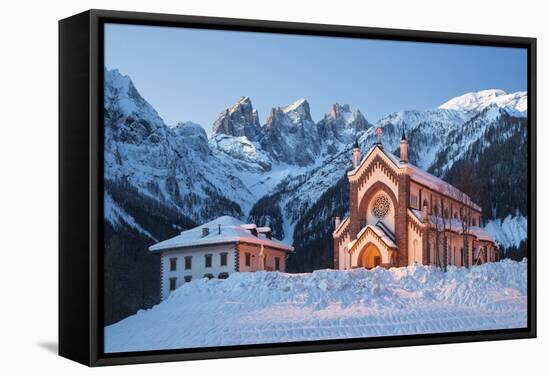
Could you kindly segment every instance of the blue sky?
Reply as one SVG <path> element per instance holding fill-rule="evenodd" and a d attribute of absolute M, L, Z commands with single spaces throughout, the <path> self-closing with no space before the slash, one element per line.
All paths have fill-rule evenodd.
<path fill-rule="evenodd" d="M 209 133 L 212 124 L 221 111 L 233 104 L 241 96 L 249 96 L 263 123 L 271 107 L 284 106 L 300 98 L 306 98 L 310 104 L 313 120 L 319 121 L 333 102 L 348 103 L 353 108 L 359 108 L 369 121 L 373 122 L 390 112 L 407 109 L 423 109 L 434 108 L 451 98 L 468 92 L 496 88 L 511 92 L 527 90 L 527 52 L 522 49 L 369 40 L 326 37 L 219 31 L 131 25 L 107 24 L 105 31 L 105 64 L 108 69 L 118 68 L 122 74 L 129 75 L 144 98 L 153 105 L 167 124 L 190 120 L 201 124 Z"/>

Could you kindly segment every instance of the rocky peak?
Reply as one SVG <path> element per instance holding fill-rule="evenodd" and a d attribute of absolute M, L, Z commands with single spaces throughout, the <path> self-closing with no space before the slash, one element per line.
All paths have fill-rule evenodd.
<path fill-rule="evenodd" d="M 312 121 L 310 110 L 310 106 L 307 100 L 302 98 L 298 100 L 287 106 L 279 108 L 283 113 L 288 114 L 306 121 Z"/>
<path fill-rule="evenodd" d="M 338 119 L 343 117 L 344 114 L 351 113 L 350 106 L 347 104 L 341 105 L 338 103 L 336 103 L 331 106 L 330 114 L 329 112 L 328 116 L 334 120 Z"/>
<path fill-rule="evenodd" d="M 350 144 L 355 138 L 358 132 L 364 131 L 370 127 L 370 124 L 358 109 L 352 111 L 348 104 L 343 104 L 335 103 L 331 106 L 330 110 L 318 124 L 319 133 L 323 139 L 330 143 L 337 141 L 344 144 Z"/>
<path fill-rule="evenodd" d="M 319 135 L 311 116 L 309 104 L 305 99 L 300 99 L 287 106 L 273 108 L 268 115 L 266 122 L 259 140 L 262 148 L 268 152 L 273 159 L 291 164 L 304 165 L 312 163 L 316 158 L 320 150 L 320 142 Z"/>
<path fill-rule="evenodd" d="M 245 136 L 252 141 L 257 136 L 260 130 L 260 124 L 257 110 L 253 108 L 250 98 L 243 96 L 232 106 L 221 112 L 217 120 L 213 123 L 212 130 L 212 136 L 219 134 L 224 134 L 239 137 Z"/>

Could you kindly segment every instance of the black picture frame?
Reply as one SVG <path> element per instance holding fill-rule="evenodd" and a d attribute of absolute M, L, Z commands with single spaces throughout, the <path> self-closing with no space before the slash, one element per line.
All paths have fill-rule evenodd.
<path fill-rule="evenodd" d="M 529 338 L 536 337 L 536 66 L 536 39 L 532 38 L 345 26 L 175 15 L 101 10 L 90 10 L 59 21 L 59 355 L 89 366 L 266 355 L 437 344 Z M 223 347 L 105 354 L 102 349 L 103 340 L 102 299 L 102 225 L 103 181 L 102 144 L 103 26 L 105 22 L 132 24 L 174 26 L 178 27 L 344 37 L 470 45 L 513 47 L 526 48 L 528 55 L 528 143 L 530 147 L 528 158 L 528 324 L 527 328 L 353 339 L 250 345 Z"/>

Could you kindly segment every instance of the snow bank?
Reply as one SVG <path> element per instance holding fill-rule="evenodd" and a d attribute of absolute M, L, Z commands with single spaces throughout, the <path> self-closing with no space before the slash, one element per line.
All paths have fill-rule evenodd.
<path fill-rule="evenodd" d="M 105 328 L 105 352 L 116 352 L 314 340 L 492 329 L 527 327 L 527 262 L 505 260 L 498 263 L 490 263 L 468 269 L 452 267 L 445 273 L 435 267 L 413 266 L 403 268 L 342 271 L 326 270 L 305 274 L 286 274 L 274 272 L 235 273 L 226 280 L 204 279 L 185 284 L 172 293 L 168 299 L 149 310 L 143 311 Z"/>

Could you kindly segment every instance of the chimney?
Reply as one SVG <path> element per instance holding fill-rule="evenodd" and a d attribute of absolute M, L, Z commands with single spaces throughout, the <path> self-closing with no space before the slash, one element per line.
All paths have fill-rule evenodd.
<path fill-rule="evenodd" d="M 356 140 L 354 144 L 352 155 L 353 168 L 357 168 L 359 165 L 361 157 L 361 153 L 359 145 L 357 139 Z"/>
<path fill-rule="evenodd" d="M 408 162 L 408 141 L 405 135 L 405 133 L 404 128 L 402 132 L 402 137 L 400 143 L 400 160 L 403 162 Z"/>
<path fill-rule="evenodd" d="M 221 235 L 221 224 L 219 224 L 218 227 L 218 234 Z"/>
<path fill-rule="evenodd" d="M 208 236 L 210 232 L 209 231 L 209 230 L 208 226 L 206 226 L 202 228 L 202 237 L 204 237 Z"/>
<path fill-rule="evenodd" d="M 341 222 L 340 216 L 336 216 L 335 219 L 335 229 L 339 227 Z"/>

